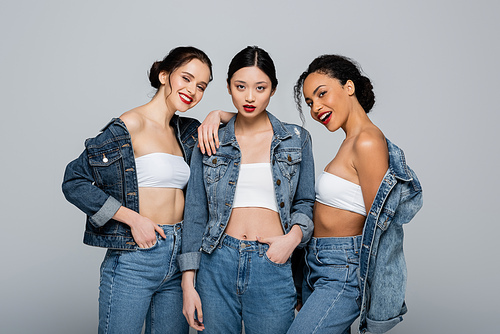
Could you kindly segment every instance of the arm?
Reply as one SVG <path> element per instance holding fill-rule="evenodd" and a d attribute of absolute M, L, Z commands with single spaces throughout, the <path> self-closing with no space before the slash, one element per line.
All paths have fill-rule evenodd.
<path fill-rule="evenodd" d="M 179 266 L 182 272 L 183 308 L 183 313 L 189 325 L 193 328 L 200 331 L 204 329 L 202 308 L 200 298 L 194 286 L 195 272 L 199 267 L 201 256 L 200 250 L 203 234 L 205 230 L 208 218 L 208 205 L 203 176 L 203 155 L 200 150 L 195 148 L 191 161 L 191 171 L 186 194 L 186 207 L 190 210 L 185 210 L 182 237 L 181 253 L 178 258 Z M 196 313 L 198 320 L 195 316 Z"/>
<path fill-rule="evenodd" d="M 208 153 L 206 154 L 211 155 L 216 152 L 216 148 L 219 148 L 219 144 L 218 131 L 220 123 L 226 124 L 236 113 L 227 112 L 220 110 L 215 110 L 210 112 L 202 123 L 198 128 L 198 146 L 203 154 Z"/>
<path fill-rule="evenodd" d="M 68 164 L 66 168 L 62 188 L 64 194 L 67 200 L 76 206 L 89 216 L 89 220 L 95 227 L 100 227 L 107 223 L 110 219 L 115 219 L 130 226 L 133 237 L 139 247 L 144 248 L 151 247 L 156 240 L 155 230 L 165 239 L 165 234 L 161 228 L 150 220 L 140 215 L 134 211 L 122 206 L 120 201 L 109 195 L 94 184 L 94 178 L 89 163 L 86 149 L 79 157 Z"/>
<path fill-rule="evenodd" d="M 204 329 L 203 320 L 203 316 L 200 298 L 194 286 L 195 270 L 187 270 L 182 273 L 182 283 L 181 283 L 183 294 L 183 313 L 190 327 L 194 328 L 196 330 L 201 331 Z M 197 320 L 195 316 L 195 312 L 197 316 Z"/>
<path fill-rule="evenodd" d="M 388 168 L 388 163 L 389 159 L 387 145 L 382 134 L 378 134 L 363 132 L 357 138 L 353 148 L 353 163 L 358 175 L 359 180 L 367 213 L 368 213 L 370 209 L 379 187 Z"/>
<path fill-rule="evenodd" d="M 208 220 L 208 201 L 205 189 L 203 173 L 203 155 L 199 149 L 195 148 L 192 156 L 190 168 L 190 177 L 188 183 L 186 194 L 185 207 L 188 208 L 184 213 L 184 221 L 182 233 L 182 240 L 181 253 L 178 258 L 180 270 L 182 271 L 198 269 L 201 256 L 200 250 L 203 236 Z"/>
<path fill-rule="evenodd" d="M 302 129 L 302 135 L 306 134 L 302 149 L 302 158 L 300 164 L 300 172 L 291 210 L 291 222 L 292 226 L 298 225 L 302 232 L 301 247 L 305 246 L 312 236 L 314 227 L 312 219 L 313 217 L 313 210 L 315 199 L 315 175 L 314 162 L 312 150 L 312 140 L 310 135 L 306 130 Z"/>
<path fill-rule="evenodd" d="M 63 194 L 68 201 L 77 207 L 87 215 L 88 215 L 90 223 L 97 227 L 101 227 L 112 218 L 121 206 L 121 202 L 110 196 L 101 189 L 94 185 L 94 179 L 91 168 L 89 164 L 87 151 L 85 149 L 81 155 L 66 166 L 62 187 Z"/>

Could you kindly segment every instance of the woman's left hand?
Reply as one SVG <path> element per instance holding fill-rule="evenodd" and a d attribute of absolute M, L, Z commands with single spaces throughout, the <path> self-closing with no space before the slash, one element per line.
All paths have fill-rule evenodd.
<path fill-rule="evenodd" d="M 267 257 L 273 262 L 280 264 L 285 263 L 290 257 L 292 253 L 299 244 L 302 238 L 302 232 L 299 226 L 296 225 L 292 227 L 289 233 L 281 236 L 269 237 L 265 238 L 257 236 L 257 241 L 261 243 L 265 243 L 269 245 L 269 248 L 266 253 Z"/>

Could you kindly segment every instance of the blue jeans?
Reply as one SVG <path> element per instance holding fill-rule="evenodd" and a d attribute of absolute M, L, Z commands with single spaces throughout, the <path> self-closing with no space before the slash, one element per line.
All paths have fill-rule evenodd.
<path fill-rule="evenodd" d="M 361 236 L 353 237 L 329 238 L 312 238 L 308 245 L 306 252 L 306 264 L 303 291 L 303 307 L 298 313 L 288 333 L 307 333 L 350 334 L 350 326 L 360 314 L 361 294 L 358 281 L 359 252 L 361 243 Z"/>
<path fill-rule="evenodd" d="M 203 317 L 205 328 L 202 334 L 212 334 L 216 333 L 227 334 L 241 333 L 243 320 L 246 334 L 276 334 L 285 333 L 292 322 L 294 317 L 294 307 L 296 300 L 296 292 L 292 276 L 290 259 L 284 264 L 278 264 L 270 261 L 266 254 L 269 245 L 251 241 L 239 240 L 227 235 L 223 235 L 222 240 L 212 254 L 202 253 L 200 268 L 197 275 L 196 288 L 202 301 Z"/>
<path fill-rule="evenodd" d="M 182 222 L 174 225 L 160 225 L 166 235 L 166 240 L 157 234 L 157 242 L 153 247 L 134 251 L 109 249 L 101 265 L 101 272 L 99 302 L 99 334 L 105 334 L 115 333 L 120 334 L 136 333 L 140 334 L 145 321 L 146 323 L 146 333 L 188 333 L 188 325 L 182 313 L 181 273 L 178 268 L 177 261 L 177 256 L 180 250 Z"/>

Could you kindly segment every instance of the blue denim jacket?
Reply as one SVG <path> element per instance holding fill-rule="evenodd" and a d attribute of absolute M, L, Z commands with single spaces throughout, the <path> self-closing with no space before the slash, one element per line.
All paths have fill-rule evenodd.
<path fill-rule="evenodd" d="M 406 265 L 403 252 L 403 224 L 407 223 L 412 219 L 422 206 L 422 189 L 415 173 L 406 164 L 404 153 L 401 149 L 386 139 L 389 152 L 389 168 L 384 177 L 366 219 L 362 237 L 362 244 L 360 254 L 360 287 L 362 294 L 362 302 L 359 327 L 360 333 L 385 333 L 401 321 L 403 316 L 407 311 L 404 297 L 406 286 Z"/>
<path fill-rule="evenodd" d="M 198 269 L 202 251 L 210 254 L 218 244 L 230 218 L 236 185 L 238 179 L 241 154 L 234 131 L 235 116 L 227 125 L 219 130 L 220 146 L 215 155 L 204 157 L 197 148 L 193 153 L 191 168 L 191 175 L 188 183 L 182 240 L 182 253 L 179 257 L 179 263 L 181 271 L 193 269 Z M 274 132 L 270 150 L 273 181 L 279 214 L 284 233 L 288 233 L 294 224 L 300 225 L 303 235 L 301 244 L 305 245 L 312 235 L 313 230 L 312 215 L 315 198 L 314 184 L 315 180 L 311 138 L 308 131 L 297 125 L 283 123 L 271 114 L 267 113 Z"/>
<path fill-rule="evenodd" d="M 134 155 L 130 135 L 122 119 L 114 118 L 105 126 L 97 136 L 86 140 L 85 149 L 81 155 L 67 165 L 62 186 L 63 192 L 67 200 L 87 214 L 84 243 L 93 246 L 117 249 L 136 249 L 137 246 L 133 239 L 129 226 L 112 219 L 111 218 L 122 205 L 139 213 L 138 188 Z M 189 163 L 197 137 L 197 128 L 200 123 L 194 119 L 174 115 L 171 122 L 182 149 L 185 160 Z"/>

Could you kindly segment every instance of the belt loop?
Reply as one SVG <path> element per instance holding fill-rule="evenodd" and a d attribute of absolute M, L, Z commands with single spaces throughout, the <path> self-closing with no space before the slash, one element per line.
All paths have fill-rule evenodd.
<path fill-rule="evenodd" d="M 258 242 L 259 251 L 259 255 L 260 257 L 264 255 L 263 254 L 265 253 L 265 248 L 263 243 Z"/>
<path fill-rule="evenodd" d="M 358 253 L 360 248 L 361 248 L 360 242 L 361 244 L 361 238 L 360 240 L 359 236 L 354 236 L 353 239 L 353 244 L 355 252 Z M 358 241 L 359 238 L 359 243 Z"/>
<path fill-rule="evenodd" d="M 222 248 L 224 239 L 225 239 L 226 234 L 224 233 L 223 233 L 221 238 L 219 242 L 217 247 L 220 249 Z"/>

